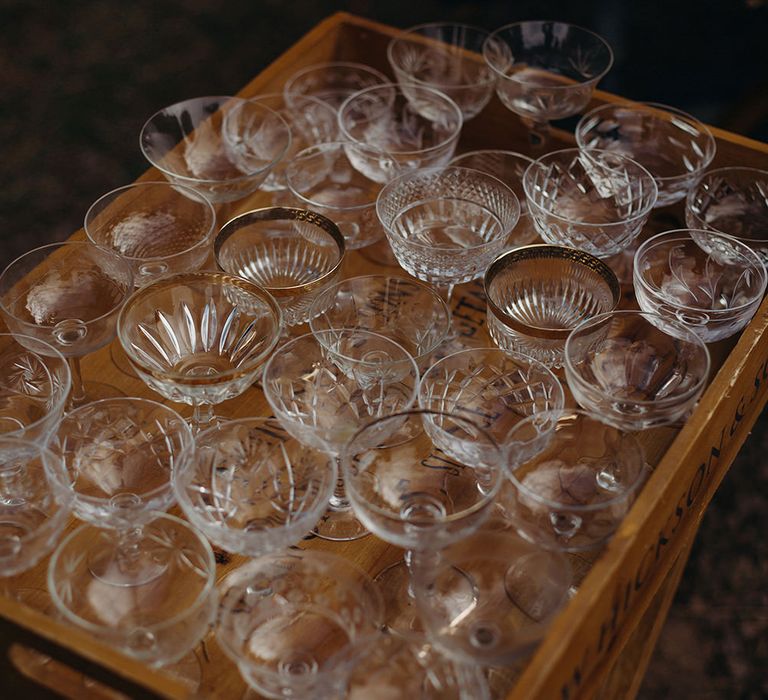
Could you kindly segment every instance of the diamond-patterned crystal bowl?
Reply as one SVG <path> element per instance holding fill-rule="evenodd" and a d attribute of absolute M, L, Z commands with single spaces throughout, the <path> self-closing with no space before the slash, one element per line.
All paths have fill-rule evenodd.
<path fill-rule="evenodd" d="M 497 178 L 473 169 L 449 166 L 422 169 L 400 175 L 381 189 L 377 202 L 377 212 L 398 263 L 411 275 L 438 286 L 447 286 L 467 282 L 483 275 L 488 265 L 503 249 L 510 233 L 517 223 L 520 215 L 520 205 L 514 192 Z"/>
<path fill-rule="evenodd" d="M 768 280 L 768 274 L 758 254 L 748 245 L 732 237 L 710 231 L 690 229 L 679 229 L 658 234 L 645 241 L 637 250 L 634 262 L 634 285 L 636 298 L 641 309 L 657 314 L 664 319 L 661 329 L 674 334 L 676 325 L 666 326 L 667 319 L 687 327 L 707 343 L 730 337 L 747 325 L 761 303 Z"/>
<path fill-rule="evenodd" d="M 768 264 L 768 170 L 743 167 L 725 167 L 711 170 L 703 175 L 688 194 L 686 205 L 686 223 L 689 228 L 710 230 L 735 237 L 753 248 L 763 259 L 764 264 Z"/>
<path fill-rule="evenodd" d="M 217 264 L 223 271 L 250 281 L 263 287 L 274 297 L 282 310 L 284 323 L 290 327 L 308 321 L 313 302 L 339 278 L 345 253 L 345 241 L 337 225 L 326 217 L 311 211 L 285 207 L 270 207 L 247 212 L 227 222 L 221 229 L 215 240 L 214 249 Z"/>
<path fill-rule="evenodd" d="M 633 431 L 676 423 L 686 417 L 705 388 L 710 368 L 710 356 L 707 347 L 697 335 L 674 320 L 666 321 L 659 315 L 642 311 L 613 311 L 585 321 L 570 334 L 565 344 L 565 373 L 567 382 L 576 400 L 584 409 L 600 416 L 602 420 L 622 429 Z"/>
<path fill-rule="evenodd" d="M 494 73 L 486 64 L 482 56 L 482 47 L 489 34 L 486 30 L 463 24 L 431 23 L 412 27 L 393 38 L 387 48 L 388 60 L 405 94 L 409 98 L 409 85 L 425 85 L 439 90 L 455 101 L 461 110 L 465 120 L 470 119 L 478 114 L 491 98 L 496 80 Z"/>
<path fill-rule="evenodd" d="M 607 104 L 596 108 L 583 116 L 576 128 L 575 137 L 580 149 L 597 149 L 625 154 L 647 169 L 655 179 L 659 190 L 656 207 L 665 206 L 685 198 L 692 185 L 715 157 L 716 142 L 708 128 L 693 116 L 669 106 L 653 103 L 631 103 L 627 104 Z"/>
<path fill-rule="evenodd" d="M 507 435 L 519 421 L 536 413 L 563 409 L 565 398 L 563 388 L 553 373 L 540 362 L 526 355 L 504 351 L 495 348 L 466 349 L 452 354 L 432 365 L 422 377 L 419 392 L 419 404 L 421 408 L 445 414 L 463 415 L 485 431 L 504 452 L 507 446 Z M 423 420 L 425 428 L 435 444 L 447 454 L 457 459 L 492 467 L 489 458 L 498 458 L 497 449 L 487 452 L 485 442 L 475 433 L 464 433 L 461 424 L 451 421 L 444 425 L 440 415 L 425 414 Z"/>
<path fill-rule="evenodd" d="M 280 115 L 266 106 L 229 96 L 214 96 L 195 98 L 174 104 L 159 111 L 149 118 L 140 132 L 140 146 L 144 157 L 172 183 L 189 186 L 215 204 L 239 200 L 254 192 L 288 151 L 291 141 L 290 127 Z"/>
<path fill-rule="evenodd" d="M 125 304 L 118 319 L 118 334 L 122 347 L 140 378 L 152 389 L 168 399 L 197 406 L 215 404 L 238 395 L 254 382 L 261 366 L 277 343 L 281 329 L 281 313 L 278 304 L 266 290 L 251 282 L 225 273 L 213 272 L 197 272 L 164 277 L 134 293 Z"/>
<path fill-rule="evenodd" d="M 484 281 L 487 304 L 487 326 L 492 339 L 502 350 L 527 354 L 548 366 L 561 367 L 565 341 L 572 329 L 588 318 L 615 309 L 621 298 L 620 284 L 611 269 L 601 260 L 587 253 L 567 247 L 539 244 L 511 250 L 498 257 L 487 269 Z"/>
<path fill-rule="evenodd" d="M 642 166 L 623 154 L 597 150 L 564 149 L 546 154 L 533 163 L 525 172 L 523 182 L 529 212 L 540 235 L 546 242 L 573 247 L 599 257 L 610 257 L 629 247 L 639 235 L 656 203 L 658 188 L 652 175 Z"/>
<path fill-rule="evenodd" d="M 338 113 L 341 139 L 360 146 L 369 146 L 387 154 L 387 160 L 367 155 L 364 149 L 349 149 L 349 157 L 354 167 L 376 182 L 387 183 L 397 172 L 447 164 L 455 152 L 463 122 L 461 110 L 450 98 L 439 91 L 426 86 L 403 86 L 391 83 L 365 89 L 352 95 L 342 104 Z M 408 89 L 408 99 L 403 93 Z"/>

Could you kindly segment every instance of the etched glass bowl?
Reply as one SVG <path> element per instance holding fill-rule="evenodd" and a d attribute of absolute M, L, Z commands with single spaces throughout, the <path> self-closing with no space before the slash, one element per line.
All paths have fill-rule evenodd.
<path fill-rule="evenodd" d="M 703 175 L 690 191 L 686 203 L 686 223 L 689 228 L 710 230 L 732 236 L 752 247 L 761 257 L 764 263 L 768 264 L 768 170 L 743 167 L 726 167 L 711 170 Z"/>
<path fill-rule="evenodd" d="M 656 314 L 639 311 L 613 311 L 585 321 L 570 334 L 565 344 L 565 373 L 567 382 L 577 402 L 584 408 L 600 416 L 602 420 L 624 430 L 639 430 L 675 423 L 686 418 L 705 388 L 710 368 L 710 356 L 707 347 L 695 333 L 673 320 L 666 321 Z"/>
<path fill-rule="evenodd" d="M 397 172 L 447 164 L 453 155 L 459 138 L 463 122 L 462 112 L 453 100 L 433 88 L 412 85 L 408 87 L 408 98 L 403 94 L 404 86 L 390 83 L 363 90 L 350 96 L 341 106 L 339 112 L 339 126 L 342 139 L 358 146 L 348 148 L 348 155 L 354 167 L 376 182 L 387 183 Z M 387 154 L 387 158 L 371 157 L 360 146 L 369 146 Z"/>
<path fill-rule="evenodd" d="M 309 698 L 327 700 L 341 696 L 347 679 L 357 662 L 378 638 L 383 604 L 375 584 L 360 570 L 343 557 L 326 552 L 297 550 L 282 554 L 267 555 L 250 561 L 227 576 L 221 584 L 221 604 L 216 637 L 223 650 L 236 664 L 245 681 L 256 691 L 269 698 Z"/>
<path fill-rule="evenodd" d="M 420 569 L 413 582 L 417 606 L 430 640 L 440 652 L 452 660 L 478 666 L 500 666 L 507 665 L 531 652 L 544 636 L 553 618 L 567 603 L 572 574 L 567 558 L 561 552 L 546 550 L 513 533 L 486 526 L 442 551 L 440 559 L 434 566 Z"/>
<path fill-rule="evenodd" d="M 255 103 L 230 115 L 245 100 L 228 96 L 214 96 L 190 99 L 164 108 L 149 118 L 140 132 L 140 147 L 145 158 L 173 184 L 186 185 L 216 204 L 239 200 L 254 192 L 266 178 L 271 170 L 287 153 L 291 140 L 290 128 L 280 115 L 267 107 Z"/>
<path fill-rule="evenodd" d="M 550 243 L 570 246 L 599 257 L 610 257 L 629 247 L 639 235 L 656 203 L 658 188 L 651 174 L 643 167 L 623 154 L 597 150 L 566 149 L 551 152 L 541 157 L 526 170 L 523 179 L 529 214 L 543 240 Z"/>
<path fill-rule="evenodd" d="M 85 214 L 84 228 L 87 236 L 92 243 L 111 249 L 129 262 L 133 271 L 135 286 L 139 287 L 165 274 L 198 270 L 204 264 L 209 255 L 216 224 L 216 214 L 213 206 L 193 189 L 164 182 L 139 182 L 113 190 L 99 198 Z"/>
<path fill-rule="evenodd" d="M 453 100 L 459 107 L 465 120 L 470 119 L 478 114 L 491 98 L 496 80 L 494 73 L 486 64 L 482 56 L 483 45 L 489 34 L 486 30 L 463 24 L 432 23 L 411 27 L 392 39 L 387 48 L 388 61 L 405 95 L 409 98 L 409 85 L 425 85 L 441 91 Z M 413 104 L 418 110 L 418 97 Z"/>
<path fill-rule="evenodd" d="M 537 454 L 507 471 L 513 487 L 507 491 L 508 500 L 504 505 L 506 515 L 523 537 L 546 548 L 572 552 L 595 549 L 605 544 L 613 535 L 634 502 L 650 471 L 646 466 L 642 447 L 633 435 L 602 421 L 602 416 L 575 409 L 569 409 L 552 418 L 554 425 Z M 534 416 L 519 424 L 517 429 L 524 433 L 530 431 L 530 423 L 540 420 L 542 416 Z"/>
<path fill-rule="evenodd" d="M 301 209 L 282 207 L 273 207 L 254 210 L 236 217 L 225 224 L 217 235 L 214 245 L 216 261 L 222 271 L 244 278 L 265 288 L 275 299 L 280 306 L 285 324 L 290 327 L 308 321 L 313 302 L 331 285 L 338 280 L 345 254 L 345 241 L 337 225 L 329 219 L 319 214 Z"/>
<path fill-rule="evenodd" d="M 423 368 L 430 363 L 432 354 L 448 335 L 451 327 L 450 312 L 445 303 L 436 291 L 426 284 L 404 277 L 380 275 L 371 275 L 346 279 L 325 290 L 316 300 L 310 313 L 310 328 L 320 343 L 334 337 L 323 332 L 335 329 L 363 329 L 383 335 L 397 342 L 414 358 L 418 366 Z"/>
<path fill-rule="evenodd" d="M 511 248 L 528 244 L 538 239 L 539 235 L 528 213 L 528 208 L 522 181 L 525 170 L 534 160 L 526 156 L 512 151 L 498 150 L 480 150 L 465 153 L 455 157 L 450 161 L 450 165 L 479 170 L 494 176 L 506 184 L 517 195 L 521 208 L 520 219 L 507 240 L 507 246 Z"/>
<path fill-rule="evenodd" d="M 322 100 L 337 110 L 349 96 L 361 90 L 388 82 L 388 78 L 380 72 L 369 66 L 354 62 L 334 61 L 307 66 L 296 72 L 286 81 L 283 92 L 286 103 L 293 108 L 298 106 L 301 97 L 311 96 Z"/>
<path fill-rule="evenodd" d="M 255 381 L 262 365 L 278 342 L 282 325 L 280 308 L 269 292 L 247 280 L 220 272 L 197 272 L 164 277 L 133 293 L 121 312 L 118 321 L 118 336 L 131 365 L 146 384 L 165 398 L 194 406 L 193 426 L 197 428 L 213 419 L 211 406 L 240 394 Z"/>
<path fill-rule="evenodd" d="M 732 237 L 710 231 L 689 229 L 680 229 L 657 234 L 640 245 L 636 253 L 634 263 L 634 283 L 636 298 L 641 309 L 659 315 L 662 319 L 660 327 L 666 332 L 675 334 L 677 325 L 666 326 L 666 321 L 670 320 L 685 326 L 701 337 L 704 342 L 712 342 L 729 337 L 745 327 L 759 307 L 766 289 L 768 274 L 759 255 L 748 245 Z"/>
<path fill-rule="evenodd" d="M 301 207 L 310 209 L 327 217 L 336 224 L 344 237 L 347 248 L 351 250 L 365 247 L 384 237 L 384 232 L 377 218 L 375 208 L 376 198 L 382 186 L 354 167 L 353 163 L 359 158 L 376 160 L 382 164 L 390 157 L 385 153 L 369 146 L 339 142 L 316 144 L 296 154 L 286 168 L 286 183 L 291 193 Z"/>
<path fill-rule="evenodd" d="M 90 552 L 109 533 L 89 525 L 80 526 L 62 541 L 51 558 L 48 570 L 48 586 L 53 602 L 64 620 L 128 655 L 154 667 L 171 664 L 181 659 L 207 634 L 216 616 L 218 598 L 215 585 L 216 567 L 213 552 L 207 540 L 184 521 L 170 515 L 158 513 L 156 518 L 143 529 L 143 543 L 151 549 L 153 558 L 163 572 L 161 576 L 141 585 L 128 587 L 95 577 L 89 566 Z"/>
<path fill-rule="evenodd" d="M 511 111 L 533 124 L 543 125 L 552 120 L 565 118 L 578 113 L 586 107 L 597 83 L 609 70 L 613 62 L 613 53 L 606 41 L 593 32 L 571 24 L 548 21 L 525 21 L 506 25 L 494 31 L 485 42 L 483 52 L 485 60 L 497 76 L 496 91 L 502 103 Z"/>
<path fill-rule="evenodd" d="M 293 545 L 311 531 L 328 505 L 337 478 L 335 462 L 325 454 L 303 446 L 289 435 L 276 419 L 259 417 L 229 421 L 204 431 L 196 436 L 194 455 L 174 470 L 173 485 L 178 501 L 188 519 L 214 543 L 226 551 L 255 557 Z"/>
<path fill-rule="evenodd" d="M 0 333 L 0 434 L 4 437 L 14 437 L 45 444 L 50 433 L 56 428 L 66 406 L 71 386 L 71 374 L 65 358 L 51 345 L 33 337 Z"/>
<path fill-rule="evenodd" d="M 315 144 L 336 141 L 338 137 L 337 110 L 321 99 L 310 96 L 292 95 L 289 105 L 282 93 L 268 93 L 255 96 L 234 107 L 230 118 L 238 121 L 242 135 L 234 138 L 249 140 L 249 131 L 258 136 L 261 125 L 261 106 L 265 106 L 277 113 L 289 126 L 291 137 L 290 144 L 284 156 L 272 169 L 258 188 L 263 191 L 273 191 L 285 190 L 285 167 L 297 152 Z M 251 103 L 257 106 L 252 109 Z"/>
<path fill-rule="evenodd" d="M 0 579 L 18 574 L 31 568 L 52 550 L 69 520 L 70 501 L 64 497 L 59 499 L 45 467 L 45 461 L 55 459 L 45 447 L 31 441 L 2 435 L 0 439 Z"/>
<path fill-rule="evenodd" d="M 485 273 L 484 285 L 487 302 L 486 322 L 491 339 L 504 351 L 522 353 L 535 358 L 548 366 L 558 367 L 562 365 L 565 340 L 572 329 L 584 320 L 616 308 L 621 298 L 620 284 L 611 269 L 601 260 L 587 253 L 571 248 L 543 244 L 523 247 L 506 252 L 493 261 Z"/>
<path fill-rule="evenodd" d="M 399 263 L 409 274 L 440 287 L 448 287 L 450 295 L 453 285 L 470 281 L 482 275 L 490 263 L 503 249 L 510 233 L 519 219 L 520 205 L 513 191 L 498 179 L 476 170 L 448 166 L 422 169 L 403 174 L 390 182 L 381 190 L 377 202 L 377 214 L 384 227 L 393 252 Z"/>
<path fill-rule="evenodd" d="M 665 206 L 685 198 L 692 185 L 714 158 L 717 144 L 709 129 L 691 115 L 669 106 L 653 103 L 630 103 L 626 104 L 608 104 L 597 107 L 583 116 L 574 132 L 580 149 L 598 149 L 625 154 L 647 169 L 654 178 L 658 187 L 657 207 Z"/>
<path fill-rule="evenodd" d="M 563 388 L 554 374 L 541 363 L 529 356 L 492 348 L 480 348 L 460 351 L 443 358 L 431 366 L 421 379 L 419 393 L 419 407 L 440 413 L 433 416 L 425 415 L 423 419 L 425 428 L 435 445 L 453 458 L 487 466 L 495 466 L 494 459 L 499 459 L 496 448 L 488 454 L 485 443 L 475 431 L 464 432 L 461 425 L 452 420 L 445 422 L 440 414 L 463 415 L 485 431 L 505 453 L 507 448 L 507 436 L 518 422 L 536 413 L 561 410 L 565 401 Z"/>

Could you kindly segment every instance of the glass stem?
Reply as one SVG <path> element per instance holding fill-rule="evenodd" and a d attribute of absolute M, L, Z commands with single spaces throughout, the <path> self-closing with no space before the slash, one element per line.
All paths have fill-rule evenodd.
<path fill-rule="evenodd" d="M 344 482 L 341 472 L 341 466 L 337 457 L 337 467 L 339 470 L 334 491 L 329 500 L 329 508 L 336 511 L 345 511 L 351 508 L 351 503 L 347 500 Z"/>
<path fill-rule="evenodd" d="M 191 418 L 191 427 L 193 432 L 197 433 L 209 426 L 215 417 L 214 409 L 212 404 L 195 404 L 193 408 L 193 414 Z"/>
<path fill-rule="evenodd" d="M 71 390 L 69 400 L 70 407 L 78 406 L 85 400 L 85 389 L 82 377 L 80 357 L 68 357 L 67 360 L 71 374 Z"/>
<path fill-rule="evenodd" d="M 419 551 L 410 549 L 405 551 L 404 556 L 404 562 L 409 574 L 409 579 L 407 592 L 410 599 L 416 598 L 413 588 L 414 575 L 416 571 L 423 572 L 435 569 L 440 561 L 440 555 L 438 551 L 419 550 Z"/>
<path fill-rule="evenodd" d="M 549 136 L 550 126 L 548 122 L 544 121 L 538 121 L 523 119 L 528 129 L 529 137 L 529 142 L 533 150 L 536 151 L 545 148 L 549 140 Z"/>
<path fill-rule="evenodd" d="M 129 527 L 118 532 L 118 540 L 116 549 L 119 566 L 122 571 L 131 571 L 135 566 L 140 557 L 142 527 Z"/>

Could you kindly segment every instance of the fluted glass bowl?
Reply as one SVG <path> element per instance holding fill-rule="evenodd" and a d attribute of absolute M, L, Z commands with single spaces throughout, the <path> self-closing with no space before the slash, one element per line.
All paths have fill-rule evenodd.
<path fill-rule="evenodd" d="M 578 147 L 584 149 L 598 149 L 625 154 L 647 169 L 655 179 L 659 190 L 656 207 L 665 206 L 685 198 L 693 184 L 714 158 L 716 150 L 716 142 L 708 128 L 693 116 L 675 108 L 655 103 L 603 104 L 584 115 L 576 127 L 575 134 Z"/>
<path fill-rule="evenodd" d="M 431 23 L 412 27 L 391 39 L 387 49 L 388 61 L 407 98 L 409 97 L 409 85 L 425 85 L 443 92 L 459 106 L 465 120 L 470 119 L 478 114 L 491 98 L 496 80 L 495 75 L 482 58 L 482 47 L 489 34 L 486 30 L 464 24 L 446 23 Z M 418 98 L 413 104 L 418 110 Z"/>
<path fill-rule="evenodd" d="M 658 234 L 643 243 L 636 252 L 634 263 L 634 284 L 636 298 L 641 309 L 659 315 L 663 320 L 661 327 L 665 332 L 676 333 L 676 325 L 666 325 L 667 320 L 682 324 L 701 337 L 704 342 L 712 342 L 729 337 L 745 327 L 759 307 L 766 289 L 768 274 L 759 256 L 750 246 L 732 237 L 710 231 L 690 229 L 679 229 Z"/>
<path fill-rule="evenodd" d="M 345 241 L 337 225 L 325 216 L 307 210 L 284 207 L 271 207 L 247 212 L 227 222 L 216 237 L 214 248 L 217 265 L 224 271 L 262 286 L 275 298 L 282 311 L 284 322 L 288 327 L 307 322 L 314 301 L 339 278 L 345 254 Z"/>
<path fill-rule="evenodd" d="M 411 85 L 407 87 L 391 83 L 365 89 L 352 95 L 340 106 L 339 121 L 341 139 L 360 146 L 371 146 L 389 156 L 383 161 L 378 157 L 369 157 L 365 150 L 349 148 L 349 157 L 354 167 L 376 182 L 385 183 L 399 172 L 432 166 L 446 165 L 453 155 L 463 126 L 462 112 L 454 101 L 439 91 L 429 87 Z M 408 90 L 408 99 L 403 93 Z"/>
<path fill-rule="evenodd" d="M 695 405 L 707 383 L 710 366 L 710 356 L 707 347 L 695 333 L 673 320 L 666 321 L 656 314 L 639 311 L 614 311 L 588 320 L 573 330 L 565 344 L 565 372 L 568 385 L 578 403 L 612 425 L 627 430 L 640 430 L 675 423 L 685 418 Z"/>
<path fill-rule="evenodd" d="M 768 170 L 743 167 L 725 167 L 711 170 L 703 175 L 690 191 L 686 201 L 686 223 L 689 228 L 710 230 L 735 237 L 753 248 L 761 257 L 764 264 L 768 264 Z"/>
<path fill-rule="evenodd" d="M 269 553 L 296 543 L 312 529 L 326 508 L 336 481 L 336 464 L 327 455 L 303 446 L 289 435 L 276 419 L 259 417 L 228 421 L 197 434 L 194 455 L 175 470 L 173 484 L 178 501 L 188 519 L 214 543 L 226 551 L 253 557 Z"/>
<path fill-rule="evenodd" d="M 558 367 L 562 365 L 565 340 L 573 328 L 588 318 L 615 309 L 621 299 L 621 289 L 615 275 L 603 261 L 587 253 L 567 247 L 540 244 L 523 247 L 506 252 L 493 261 L 485 273 L 484 283 L 487 302 L 487 325 L 491 338 L 502 350 L 523 353 L 535 358 L 548 366 Z"/>
<path fill-rule="evenodd" d="M 215 404 L 238 395 L 254 382 L 261 365 L 278 342 L 281 328 L 281 312 L 273 297 L 264 289 L 248 281 L 228 274 L 215 272 L 199 272 L 164 277 L 134 293 L 123 308 L 118 321 L 118 333 L 121 344 L 133 367 L 147 385 L 167 399 L 194 405 Z"/>
<path fill-rule="evenodd" d="M 360 63 L 341 61 L 332 61 L 308 66 L 297 71 L 286 81 L 283 92 L 286 103 L 293 108 L 300 107 L 300 98 L 309 96 L 322 100 L 337 111 L 343 102 L 351 95 L 361 90 L 388 82 L 388 78 L 376 69 Z"/>
<path fill-rule="evenodd" d="M 239 200 L 254 192 L 289 149 L 291 140 L 290 128 L 280 115 L 264 105 L 252 103 L 245 109 L 237 109 L 246 101 L 232 96 L 210 96 L 191 99 L 168 106 L 151 116 L 142 128 L 140 135 L 140 146 L 144 157 L 172 183 L 189 186 L 215 204 Z"/>
<path fill-rule="evenodd" d="M 530 215 L 543 240 L 550 243 L 574 247 L 598 257 L 610 257 L 629 247 L 639 235 L 656 203 L 658 190 L 655 180 L 647 170 L 625 155 L 596 149 L 584 150 L 573 148 L 551 152 L 539 158 L 524 172 L 523 183 Z"/>
<path fill-rule="evenodd" d="M 111 249 L 129 262 L 133 271 L 135 286 L 139 287 L 165 274 L 198 270 L 203 265 L 209 255 L 216 222 L 216 215 L 213 205 L 191 188 L 166 182 L 139 182 L 112 190 L 95 201 L 85 215 L 84 227 L 87 237 L 92 243 Z"/>
<path fill-rule="evenodd" d="M 438 286 L 448 286 L 470 281 L 482 275 L 490 262 L 503 250 L 510 232 L 516 226 L 520 213 L 520 205 L 513 191 L 498 179 L 476 170 L 448 166 L 421 169 L 401 175 L 390 182 L 381 190 L 377 202 L 377 214 L 384 227 L 393 252 L 399 263 L 409 274 Z"/>

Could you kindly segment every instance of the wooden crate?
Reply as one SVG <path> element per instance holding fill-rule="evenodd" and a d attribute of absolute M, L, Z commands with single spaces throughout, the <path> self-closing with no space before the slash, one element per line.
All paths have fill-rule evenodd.
<path fill-rule="evenodd" d="M 681 575 L 702 514 L 768 398 L 768 305 L 766 301 L 740 337 L 712 345 L 714 370 L 712 380 L 693 416 L 679 429 L 664 428 L 645 432 L 640 436 L 655 471 L 615 537 L 588 570 L 576 596 L 554 622 L 549 633 L 509 690 L 509 700 L 633 697 L 637 691 Z M 105 687 L 83 682 L 83 673 L 132 697 L 186 697 L 188 689 L 159 671 L 153 671 L 43 613 L 0 596 L 1 678 L 7 678 L 14 668 L 8 658 L 11 642 L 29 645 L 59 661 L 28 663 L 26 672 L 71 697 L 114 697 Z M 324 21 L 255 78 L 239 95 L 246 97 L 280 91 L 286 79 L 302 66 L 333 60 L 361 61 L 391 75 L 384 50 L 397 30 L 340 12 Z M 525 128 L 495 97 L 482 113 L 464 126 L 459 151 L 494 147 L 524 152 L 529 149 Z M 236 669 L 210 637 L 194 652 L 203 678 L 198 693 L 202 697 L 240 697 L 245 687 Z M 136 378 L 121 370 L 126 361 L 117 342 L 84 359 L 83 376 L 114 383 L 127 394 L 157 398 Z M 315 539 L 302 542 L 301 547 L 336 551 L 374 573 L 400 557 L 400 551 L 370 536 L 356 543 L 330 543 Z M 490 344 L 484 326 L 485 304 L 480 284 L 460 285 L 453 301 L 454 318 L 462 334 L 473 343 Z M 713 128 L 718 150 L 713 166 L 732 164 L 768 168 L 768 146 Z M 259 390 L 255 388 L 223 405 L 222 412 L 234 418 L 269 411 Z M 21 577 L 21 584 L 34 597 L 45 589 L 45 561 Z M 382 271 L 356 252 L 345 261 L 344 277 Z M 680 207 L 654 215 L 648 227 L 658 230 L 682 225 Z M 243 562 L 243 557 L 224 555 L 218 567 L 218 579 Z M 270 203 L 265 194 L 259 193 L 236 206 L 234 213 Z M 619 100 L 608 93 L 596 92 L 591 106 Z M 571 145 L 572 135 L 556 131 L 555 138 Z M 162 179 L 157 171 L 149 170 L 140 180 Z"/>

